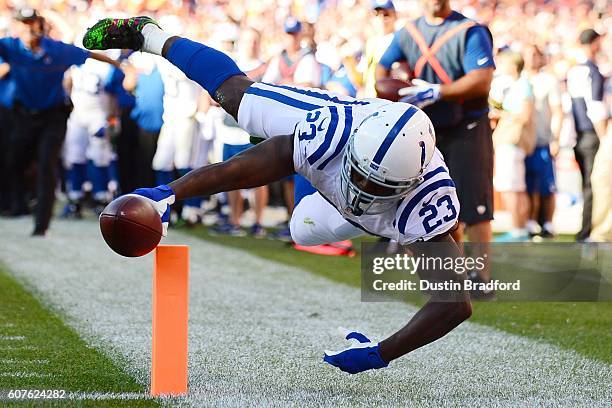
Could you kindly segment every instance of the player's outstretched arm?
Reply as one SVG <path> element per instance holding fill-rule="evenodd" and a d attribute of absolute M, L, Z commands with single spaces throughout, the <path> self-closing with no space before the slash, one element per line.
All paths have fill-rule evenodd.
<path fill-rule="evenodd" d="M 380 342 L 380 352 L 384 361 L 388 362 L 438 339 L 445 335 L 471 316 L 471 306 L 469 295 L 465 290 L 450 290 L 436 291 L 429 300 L 410 320 L 405 326 L 386 339 Z M 461 251 L 448 232 L 431 240 L 426 244 L 417 244 L 411 251 L 445 259 L 449 258 L 456 258 L 461 256 Z M 466 278 L 465 273 L 458 273 L 448 270 L 432 271 L 426 275 L 419 273 L 421 278 L 437 282 L 461 282 Z"/>
<path fill-rule="evenodd" d="M 191 197 L 208 195 L 216 193 L 256 187 L 264 185 L 290 175 L 294 173 L 293 154 L 293 135 L 281 136 L 269 139 L 231 158 L 230 160 L 196 169 L 168 185 L 179 200 Z"/>
<path fill-rule="evenodd" d="M 410 320 L 406 325 L 383 341 L 375 343 L 358 331 L 346 331 L 343 335 L 346 339 L 354 341 L 351 346 L 343 350 L 335 352 L 326 351 L 324 355 L 324 361 L 346 372 L 353 374 L 368 370 L 386 367 L 389 362 L 444 336 L 465 320 L 471 316 L 471 306 L 468 293 L 462 290 L 451 290 L 435 291 L 431 298 Z M 412 245 L 408 248 L 412 254 L 416 254 L 445 259 L 449 257 L 455 258 L 461 255 L 460 250 L 448 232 L 431 240 L 426 244 L 421 243 Z M 419 272 L 420 277 L 437 283 L 450 282 L 461 282 L 465 277 L 465 273 L 460 274 L 450 270 L 441 270 L 424 273 Z"/>
<path fill-rule="evenodd" d="M 131 193 L 147 198 L 157 211 L 161 219 L 163 227 L 163 235 L 166 236 L 170 215 L 170 207 L 177 199 L 181 200 L 187 198 L 208 195 L 224 191 L 229 191 L 260 186 L 264 185 L 290 175 L 294 173 L 293 154 L 293 135 L 279 136 L 265 141 L 226 161 L 196 169 L 168 185 L 163 185 L 153 188 L 140 188 Z"/>

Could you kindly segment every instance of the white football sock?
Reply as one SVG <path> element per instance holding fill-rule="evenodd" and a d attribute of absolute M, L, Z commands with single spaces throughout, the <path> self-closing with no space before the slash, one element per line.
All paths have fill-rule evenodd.
<path fill-rule="evenodd" d="M 551 233 L 554 233 L 554 227 L 552 223 L 548 221 L 546 222 L 545 222 L 543 227 L 544 229 L 545 230 Z"/>
<path fill-rule="evenodd" d="M 141 51 L 157 55 L 162 55 L 162 50 L 165 43 L 172 36 L 164 31 L 154 24 L 147 24 L 143 27 L 141 32 L 144 38 L 144 42 Z"/>
<path fill-rule="evenodd" d="M 541 229 L 538 223 L 534 220 L 528 220 L 526 224 L 526 229 L 530 232 L 528 233 L 537 234 L 541 232 Z"/>

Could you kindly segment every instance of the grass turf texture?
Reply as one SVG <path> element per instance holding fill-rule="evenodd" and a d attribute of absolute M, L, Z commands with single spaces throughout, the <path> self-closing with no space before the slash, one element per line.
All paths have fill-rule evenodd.
<path fill-rule="evenodd" d="M 579 302 L 575 303 L 565 302 L 474 302 L 474 312 L 470 321 L 493 327 L 508 332 L 547 342 L 607 363 L 612 363 L 612 351 L 604 344 L 612 344 L 612 302 Z M 330 257 L 311 254 L 294 250 L 285 243 L 272 240 L 243 237 L 215 236 L 209 235 L 204 227 L 182 228 L 182 230 L 203 239 L 247 251 L 255 256 L 301 268 L 334 281 L 356 287 L 360 287 L 360 257 L 349 258 L 345 257 Z M 566 237 L 561 237 L 558 241 L 567 241 Z M 357 248 L 360 241 L 355 241 Z"/>
<path fill-rule="evenodd" d="M 67 396 L 70 392 L 121 393 L 145 393 L 146 389 L 118 367 L 110 358 L 86 344 L 73 329 L 69 327 L 56 315 L 47 309 L 30 293 L 7 272 L 5 267 L 0 264 L 0 396 L 5 398 L 7 391 L 12 389 L 29 390 L 67 390 Z M 56 405 L 85 406 L 121 406 L 140 407 L 159 406 L 154 400 L 126 400 L 82 401 L 55 400 Z M 42 401 L 20 400 L 20 404 L 51 404 L 53 400 Z M 10 402 L 6 400 L 0 400 L 0 406 Z"/>

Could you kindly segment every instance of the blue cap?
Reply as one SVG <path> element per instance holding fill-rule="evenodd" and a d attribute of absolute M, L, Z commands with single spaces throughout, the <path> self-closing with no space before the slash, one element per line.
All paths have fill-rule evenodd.
<path fill-rule="evenodd" d="M 372 9 L 374 9 L 395 10 L 394 3 L 390 0 L 373 0 L 371 1 Z"/>
<path fill-rule="evenodd" d="M 289 34 L 299 33 L 301 31 L 302 27 L 301 22 L 295 18 L 291 16 L 290 16 L 285 20 L 284 27 L 284 31 Z"/>

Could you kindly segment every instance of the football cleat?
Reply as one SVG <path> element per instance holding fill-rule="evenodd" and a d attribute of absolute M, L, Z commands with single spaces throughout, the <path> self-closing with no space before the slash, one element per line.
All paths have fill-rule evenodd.
<path fill-rule="evenodd" d="M 86 31 L 83 40 L 83 44 L 86 49 L 91 50 L 124 49 L 130 49 L 136 51 L 141 49 L 144 42 L 144 38 L 141 32 L 145 25 L 149 24 L 153 24 L 159 27 L 159 25 L 154 19 L 144 16 L 122 19 L 118 19 L 106 18 L 99 21 Z"/>

